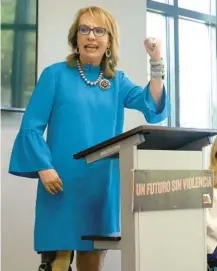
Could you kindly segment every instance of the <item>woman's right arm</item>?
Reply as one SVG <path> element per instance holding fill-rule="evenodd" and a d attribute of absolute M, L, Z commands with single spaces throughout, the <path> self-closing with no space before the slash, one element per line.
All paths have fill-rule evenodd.
<path fill-rule="evenodd" d="M 28 104 L 21 123 L 20 129 L 17 135 L 13 147 L 9 167 L 9 173 L 18 176 L 30 178 L 39 178 L 39 176 L 44 184 L 52 183 L 58 183 L 61 187 L 61 182 L 56 171 L 55 170 L 52 162 L 52 158 L 50 150 L 46 142 L 43 137 L 44 132 L 46 128 L 50 118 L 54 102 L 55 92 L 55 77 L 51 66 L 44 69 L 36 85 Z M 55 193 L 54 185 L 50 185 L 49 192 Z"/>

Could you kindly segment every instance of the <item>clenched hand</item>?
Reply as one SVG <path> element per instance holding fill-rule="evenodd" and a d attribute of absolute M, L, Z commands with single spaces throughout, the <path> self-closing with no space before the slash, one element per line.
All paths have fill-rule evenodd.
<path fill-rule="evenodd" d="M 54 195 L 59 192 L 62 191 L 63 191 L 63 184 L 60 178 L 57 173 L 54 169 L 49 169 L 47 170 L 43 170 L 39 171 L 39 175 L 42 182 L 46 190 L 50 193 Z"/>

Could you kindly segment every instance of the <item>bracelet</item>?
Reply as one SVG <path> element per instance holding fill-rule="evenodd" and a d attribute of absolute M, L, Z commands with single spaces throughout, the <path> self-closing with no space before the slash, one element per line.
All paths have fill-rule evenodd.
<path fill-rule="evenodd" d="M 155 66 L 164 65 L 164 62 L 162 57 L 161 60 L 157 61 L 155 61 L 151 59 L 149 61 L 151 66 Z"/>
<path fill-rule="evenodd" d="M 164 79 L 164 73 L 160 72 L 151 72 L 151 77 L 154 78 L 159 78 Z"/>
<path fill-rule="evenodd" d="M 164 77 L 165 79 L 164 72 L 156 72 L 152 71 L 151 73 L 151 77 L 154 78 L 161 78 L 163 81 Z"/>
<path fill-rule="evenodd" d="M 159 65 L 157 66 L 151 66 L 151 71 L 164 71 L 164 65 Z"/>
<path fill-rule="evenodd" d="M 162 59 L 158 61 L 154 61 L 150 59 L 150 66 L 151 64 L 150 73 L 152 78 L 159 78 L 164 79 L 165 76 L 164 71 L 164 63 L 163 59 Z"/>

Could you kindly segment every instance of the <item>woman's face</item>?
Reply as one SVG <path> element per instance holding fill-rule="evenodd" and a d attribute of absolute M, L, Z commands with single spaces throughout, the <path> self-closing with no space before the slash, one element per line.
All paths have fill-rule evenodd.
<path fill-rule="evenodd" d="M 90 16 L 87 12 L 80 17 L 79 24 L 79 28 L 77 36 L 77 44 L 79 51 L 80 57 L 80 61 L 85 64 L 99 65 L 107 48 L 110 46 L 109 41 L 109 35 L 106 29 L 103 27 L 98 19 L 92 16 Z M 94 29 L 91 32 L 90 29 Z"/>

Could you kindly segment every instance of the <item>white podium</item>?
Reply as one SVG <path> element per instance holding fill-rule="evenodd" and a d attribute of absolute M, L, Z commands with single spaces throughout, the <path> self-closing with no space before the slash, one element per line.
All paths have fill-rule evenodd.
<path fill-rule="evenodd" d="M 206 234 L 205 209 L 212 206 L 213 190 L 213 173 L 204 169 L 203 148 L 211 143 L 212 137 L 217 135 L 217 131 L 160 127 L 156 126 L 141 126 L 73 155 L 75 159 L 85 159 L 87 163 L 93 163 L 100 159 L 120 159 L 121 203 L 121 235 L 112 237 L 98 236 L 81 236 L 85 240 L 93 240 L 96 248 L 115 250 L 121 250 L 121 271 L 207 271 Z"/>

